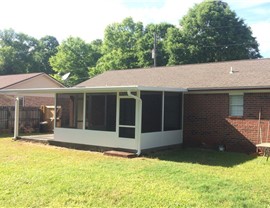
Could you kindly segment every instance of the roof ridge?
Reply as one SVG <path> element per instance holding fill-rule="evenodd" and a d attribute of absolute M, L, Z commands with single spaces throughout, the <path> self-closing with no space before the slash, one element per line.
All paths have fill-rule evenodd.
<path fill-rule="evenodd" d="M 159 69 L 162 68 L 172 68 L 188 66 L 201 65 L 208 65 L 221 64 L 228 63 L 233 62 L 231 63 L 240 62 L 257 61 L 259 61 L 270 60 L 270 58 L 259 58 L 257 59 L 247 59 L 237 60 L 221 61 L 215 62 L 199 63 L 183 64 L 168 66 L 160 66 L 154 67 L 136 68 L 118 69 L 110 69 L 112 70 L 105 71 L 105 73 L 109 72 L 120 71 L 124 71 L 141 70 Z M 94 78 L 93 76 L 92 78 Z"/>

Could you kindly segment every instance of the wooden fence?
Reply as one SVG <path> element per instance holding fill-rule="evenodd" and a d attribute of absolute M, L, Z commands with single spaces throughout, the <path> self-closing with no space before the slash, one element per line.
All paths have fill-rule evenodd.
<path fill-rule="evenodd" d="M 39 132 L 40 128 L 41 114 L 39 107 L 20 107 L 19 124 L 19 131 L 25 133 Z M 13 132 L 14 128 L 14 121 L 15 107 L 11 106 L 0 106 L 0 132 L 5 133 L 9 133 Z"/>

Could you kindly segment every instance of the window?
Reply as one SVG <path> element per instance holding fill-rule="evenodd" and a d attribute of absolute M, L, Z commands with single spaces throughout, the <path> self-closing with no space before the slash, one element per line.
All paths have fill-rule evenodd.
<path fill-rule="evenodd" d="M 82 93 L 80 94 L 57 94 L 56 97 L 57 112 L 56 115 L 58 121 L 59 119 L 60 123 L 60 127 L 67 128 L 73 128 L 82 129 L 83 125 L 83 95 Z"/>
<path fill-rule="evenodd" d="M 142 133 L 151 132 L 157 132 L 162 131 L 162 92 L 143 92 L 141 93 L 142 105 Z"/>
<path fill-rule="evenodd" d="M 182 129 L 182 95 L 181 93 L 165 92 L 164 97 L 164 131 L 177 130 Z"/>
<path fill-rule="evenodd" d="M 230 102 L 229 100 L 230 104 L 230 116 L 243 116 L 243 95 L 230 95 Z"/>
<path fill-rule="evenodd" d="M 116 129 L 116 95 L 114 94 L 107 94 L 103 93 L 105 94 L 87 94 L 86 97 L 87 102 L 86 103 L 86 129 L 94 130 L 111 131 L 115 131 Z"/>

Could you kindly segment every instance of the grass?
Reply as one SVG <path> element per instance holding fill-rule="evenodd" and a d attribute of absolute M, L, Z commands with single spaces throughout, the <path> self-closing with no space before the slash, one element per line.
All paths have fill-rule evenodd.
<path fill-rule="evenodd" d="M 176 150 L 157 153 L 147 157 L 128 159 L 104 156 L 100 153 L 73 150 L 23 142 L 13 141 L 9 138 L 0 138 L 0 207 L 111 207 L 270 207 L 270 199 L 269 195 L 270 185 L 270 161 L 266 162 L 265 158 L 257 158 L 241 154 L 211 151 L 195 149 Z"/>

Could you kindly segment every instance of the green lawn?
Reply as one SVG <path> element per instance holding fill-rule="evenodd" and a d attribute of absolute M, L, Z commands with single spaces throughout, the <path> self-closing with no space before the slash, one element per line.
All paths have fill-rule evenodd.
<path fill-rule="evenodd" d="M 268 163 L 264 157 L 257 158 L 241 154 L 192 149 L 168 151 L 154 154 L 150 156 L 132 159 L 128 159 L 104 156 L 100 153 L 81 151 L 23 142 L 13 141 L 9 138 L 0 138 L 0 207 L 61 207 L 65 206 L 88 207 L 253 207 L 270 207 L 270 160 Z"/>

